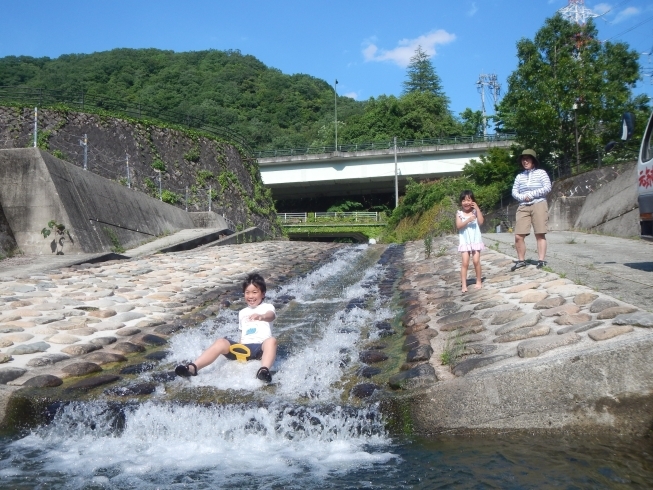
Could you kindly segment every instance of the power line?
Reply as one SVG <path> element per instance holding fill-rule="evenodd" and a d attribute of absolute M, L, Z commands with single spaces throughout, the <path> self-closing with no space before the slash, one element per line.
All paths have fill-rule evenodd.
<path fill-rule="evenodd" d="M 622 0 L 621 2 L 610 8 L 601 14 L 597 16 L 599 18 L 605 16 L 605 15 L 613 10 L 614 10 L 623 4 L 628 2 L 632 0 Z"/>
<path fill-rule="evenodd" d="M 653 16 L 652 16 L 630 28 L 611 37 L 603 41 L 600 42 L 604 43 L 607 42 L 613 39 L 629 32 L 652 20 L 653 20 Z"/>

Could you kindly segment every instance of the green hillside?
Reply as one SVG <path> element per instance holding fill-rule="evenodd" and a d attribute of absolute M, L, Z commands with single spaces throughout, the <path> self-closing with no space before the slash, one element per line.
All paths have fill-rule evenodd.
<path fill-rule="evenodd" d="M 214 50 L 179 53 L 154 49 L 115 49 L 107 52 L 63 55 L 56 59 L 15 56 L 0 58 L 0 86 L 19 86 L 91 94 L 202 118 L 209 124 L 228 128 L 242 134 L 252 148 L 265 149 L 334 144 L 334 91 L 327 82 L 305 74 L 287 75 L 276 69 L 268 67 L 254 57 L 237 51 L 222 51 Z M 442 93 L 409 93 L 401 97 L 385 96 L 363 102 L 346 97 L 338 97 L 338 143 L 360 142 L 391 138 L 412 139 L 459 135 L 465 132 L 461 123 L 450 114 L 447 97 Z"/>
<path fill-rule="evenodd" d="M 333 119 L 333 90 L 326 82 L 307 75 L 285 75 L 278 70 L 269 68 L 252 56 L 244 55 L 237 51 L 210 51 L 178 53 L 153 49 L 116 49 L 106 52 L 64 55 L 56 59 L 15 56 L 0 58 L 0 86 L 25 86 L 67 91 L 87 92 L 204 118 L 212 124 L 231 128 L 246 137 L 252 147 L 289 147 L 303 145 L 314 138 L 322 120 Z M 363 109 L 363 104 L 342 96 L 339 101 L 339 111 L 345 117 Z"/>

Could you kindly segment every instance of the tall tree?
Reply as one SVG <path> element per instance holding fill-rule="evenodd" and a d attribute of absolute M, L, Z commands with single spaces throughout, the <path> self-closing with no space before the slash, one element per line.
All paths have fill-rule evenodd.
<path fill-rule="evenodd" d="M 474 111 L 470 108 L 466 108 L 465 111 L 459 114 L 461 120 L 462 126 L 462 131 L 463 135 L 475 136 L 479 135 L 483 136 L 483 114 L 480 110 Z"/>
<path fill-rule="evenodd" d="M 429 92 L 440 97 L 445 97 L 444 93 L 442 89 L 441 81 L 434 68 L 429 56 L 422 49 L 419 45 L 411 58 L 407 70 L 407 79 L 403 82 L 404 88 L 404 94 L 415 92 Z"/>
<path fill-rule="evenodd" d="M 574 25 L 557 14 L 548 19 L 532 40 L 523 38 L 517 44 L 518 68 L 508 77 L 508 90 L 498 108 L 498 114 L 503 130 L 516 131 L 518 141 L 522 146 L 536 148 L 543 159 L 558 165 L 563 174 L 569 173 L 571 163 L 596 160 L 597 150 L 617 133 L 622 111 L 630 109 L 634 102 L 631 91 L 639 77 L 638 54 L 623 43 L 599 42 L 595 25 L 590 21 L 584 26 Z"/>

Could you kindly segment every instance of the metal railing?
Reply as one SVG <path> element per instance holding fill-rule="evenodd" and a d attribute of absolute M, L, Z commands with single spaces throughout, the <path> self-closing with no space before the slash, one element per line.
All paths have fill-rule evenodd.
<path fill-rule="evenodd" d="M 225 127 L 213 126 L 206 116 L 199 117 L 174 111 L 158 109 L 135 102 L 116 99 L 102 95 L 96 95 L 81 91 L 62 91 L 39 88 L 7 86 L 0 86 L 0 103 L 5 102 L 23 104 L 28 106 L 51 107 L 60 104 L 82 111 L 101 110 L 137 119 L 147 118 L 200 131 L 236 143 L 251 155 L 255 154 L 241 135 Z"/>
<path fill-rule="evenodd" d="M 289 224 L 298 223 L 321 222 L 340 222 L 344 221 L 357 223 L 358 222 L 362 223 L 367 222 L 385 222 L 385 213 L 379 212 L 356 211 L 354 212 L 320 212 L 286 213 L 277 213 L 277 218 L 283 223 Z"/>
<path fill-rule="evenodd" d="M 348 152 L 393 149 L 394 144 L 393 140 L 383 141 L 350 144 L 334 146 L 320 146 L 288 149 L 268 150 L 261 150 L 253 152 L 256 158 L 265 158 L 289 156 L 315 154 L 332 153 L 336 151 L 341 152 Z M 516 135 L 512 133 L 498 134 L 479 136 L 461 136 L 442 138 L 429 138 L 410 140 L 397 140 L 397 146 L 402 148 L 432 146 L 441 146 L 455 144 L 470 144 L 487 142 L 510 141 L 514 140 Z"/>

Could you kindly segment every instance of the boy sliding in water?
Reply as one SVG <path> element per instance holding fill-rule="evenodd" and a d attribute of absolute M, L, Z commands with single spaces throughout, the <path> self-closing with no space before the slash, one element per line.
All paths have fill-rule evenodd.
<path fill-rule="evenodd" d="M 265 297 L 266 287 L 264 279 L 258 274 L 249 274 L 243 283 L 244 300 L 248 305 L 239 312 L 239 328 L 241 332 L 240 342 L 250 349 L 248 360 L 252 359 L 261 360 L 262 367 L 258 370 L 256 377 L 261 380 L 270 383 L 272 379 L 270 369 L 276 357 L 277 341 L 271 334 L 272 322 L 276 319 L 275 307 L 271 304 L 262 302 Z M 175 373 L 182 377 L 196 376 L 199 370 L 211 364 L 221 355 L 235 361 L 236 357 L 229 348 L 237 342 L 224 338 L 219 338 L 192 363 L 176 366 Z"/>

